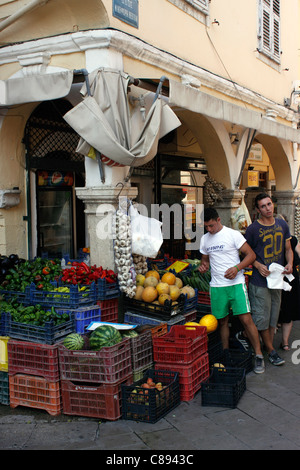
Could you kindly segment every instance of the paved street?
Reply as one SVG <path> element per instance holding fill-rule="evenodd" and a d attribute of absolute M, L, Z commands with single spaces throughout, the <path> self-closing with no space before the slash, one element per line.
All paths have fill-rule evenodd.
<path fill-rule="evenodd" d="M 165 417 L 155 424 L 149 424 L 123 420 L 102 422 L 96 419 L 63 415 L 52 418 L 46 411 L 20 407 L 14 409 L 0 404 L 0 449 L 13 450 L 99 450 L 119 451 L 165 450 L 169 451 L 226 450 L 300 450 L 300 365 L 292 364 L 292 353 L 295 359 L 300 359 L 296 348 L 287 353 L 282 351 L 282 355 L 286 360 L 286 365 L 277 368 L 266 361 L 266 372 L 262 375 L 248 374 L 246 381 L 247 389 L 235 409 L 212 407 L 202 407 L 200 391 L 191 402 L 183 402 Z M 299 322 L 294 325 L 291 341 L 300 340 L 300 326 Z M 279 344 L 281 339 L 278 332 L 275 344 Z"/>

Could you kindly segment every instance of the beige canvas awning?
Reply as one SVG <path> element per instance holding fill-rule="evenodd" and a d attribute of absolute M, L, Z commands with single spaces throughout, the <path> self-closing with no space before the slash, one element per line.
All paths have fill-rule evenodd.
<path fill-rule="evenodd" d="M 47 100 L 56 99 L 64 97 L 70 92 L 73 80 L 73 70 L 65 70 L 63 71 L 45 74 L 37 74 L 16 78 L 10 78 L 4 81 L 0 80 L 0 106 L 8 106 L 33 102 L 41 102 Z"/>
<path fill-rule="evenodd" d="M 226 121 L 252 129 L 256 129 L 258 133 L 264 134 L 293 142 L 300 143 L 300 134 L 299 130 L 279 123 L 262 115 L 261 113 L 250 110 L 207 94 L 189 86 L 184 85 L 176 81 L 170 80 L 169 103 L 170 106 L 176 106 L 193 112 L 202 114 L 206 116 Z"/>
<path fill-rule="evenodd" d="M 92 147 L 103 155 L 120 164 L 131 166 L 140 166 L 153 159 L 156 154 L 159 139 L 181 125 L 181 123 L 175 114 L 164 100 L 160 98 L 153 100 L 153 94 L 148 94 L 142 102 L 141 97 L 146 92 L 140 89 L 139 94 L 128 94 L 128 88 L 130 76 L 117 70 L 100 69 L 89 75 L 90 95 L 87 91 L 86 85 L 82 87 L 83 101 L 63 116 L 68 123 L 81 137 L 77 148 L 78 152 L 88 156 Z M 149 96 L 152 102 L 149 106 Z"/>

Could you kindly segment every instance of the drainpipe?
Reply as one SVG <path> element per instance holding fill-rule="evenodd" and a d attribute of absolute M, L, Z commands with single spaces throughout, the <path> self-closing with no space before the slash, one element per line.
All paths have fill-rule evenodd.
<path fill-rule="evenodd" d="M 0 32 L 2 31 L 13 23 L 26 13 L 38 7 L 45 5 L 49 0 L 32 0 L 31 2 L 4 20 L 0 22 Z"/>

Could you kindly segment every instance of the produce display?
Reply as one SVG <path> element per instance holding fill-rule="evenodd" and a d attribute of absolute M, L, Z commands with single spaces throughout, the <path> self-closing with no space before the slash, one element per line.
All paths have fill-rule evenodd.
<path fill-rule="evenodd" d="M 143 275 L 141 274 L 137 275 L 136 282 L 137 285 L 134 299 L 149 303 L 160 305 L 175 305 L 181 294 L 187 295 L 187 298 L 191 298 L 195 296 L 195 289 L 190 286 L 184 286 L 181 278 L 170 272 L 166 271 L 161 273 L 155 270 L 149 270 Z"/>
<path fill-rule="evenodd" d="M 190 265 L 179 273 L 165 268 L 159 269 L 154 265 L 148 264 L 145 257 L 131 253 L 131 237 L 129 221 L 121 210 L 116 213 L 117 220 L 114 247 L 116 271 L 74 260 L 64 268 L 59 259 L 52 260 L 41 258 L 27 261 L 15 255 L 0 258 L 1 265 L 0 292 L 8 291 L 1 302 L 0 319 L 2 314 L 11 321 L 9 325 L 13 338 L 20 339 L 25 343 L 38 344 L 37 354 L 44 354 L 42 343 L 48 355 L 47 345 L 58 345 L 60 359 L 53 367 L 60 367 L 59 371 L 62 389 L 62 400 L 65 407 L 71 395 L 77 396 L 90 388 L 90 393 L 106 404 L 106 410 L 99 410 L 92 405 L 88 413 L 81 408 L 70 414 L 111 419 L 117 419 L 122 415 L 121 408 L 115 408 L 115 400 L 123 400 L 124 387 L 128 388 L 129 398 L 123 402 L 125 419 L 133 419 L 150 422 L 154 422 L 179 403 L 182 387 L 191 387 L 190 381 L 184 377 L 185 372 L 198 385 L 206 364 L 199 363 L 195 369 L 194 361 L 176 365 L 175 370 L 162 368 L 158 371 L 152 371 L 154 375 L 148 376 L 148 372 L 153 366 L 154 336 L 165 335 L 176 321 L 186 325 L 187 332 L 205 325 L 207 334 L 217 330 L 218 322 L 212 313 L 194 321 L 187 321 L 196 311 L 197 291 L 209 292 L 210 272 L 203 275 L 198 272 L 199 260 L 186 260 Z M 129 303 L 137 305 L 138 316 L 149 318 L 149 322 L 135 323 L 135 328 L 121 329 L 113 325 L 113 320 L 105 321 L 102 314 L 111 308 L 111 297 L 102 298 L 97 291 L 90 304 L 82 306 L 77 299 L 92 292 L 95 286 L 102 278 L 105 291 L 111 289 L 116 283 L 128 299 Z M 94 320 L 105 323 L 91 331 L 84 330 Z M 111 397 L 103 397 L 102 384 L 110 384 Z M 194 341 L 180 339 L 181 348 L 189 349 Z M 10 291 L 25 292 L 25 296 L 15 296 L 11 299 Z M 70 387 L 71 380 L 82 382 L 82 386 Z M 188 389 L 186 401 L 194 396 L 195 391 Z M 76 304 L 71 301 L 71 293 L 76 290 Z M 56 310 L 57 300 L 62 300 L 64 305 Z M 216 357 L 213 364 L 221 363 L 221 357 Z M 113 400 L 114 406 L 107 404 L 109 399 Z M 97 307 L 97 319 L 88 315 L 94 315 Z M 139 406 L 129 411 L 129 405 Z M 146 405 L 146 410 L 139 410 L 141 405 Z M 99 389 L 95 390 L 94 383 L 99 383 Z M 28 291 L 26 287 L 33 284 L 33 288 Z M 165 327 L 160 334 L 158 326 Z M 45 333 L 40 331 L 40 326 L 44 326 Z M 41 372 L 46 363 L 42 360 Z M 114 295 L 116 300 L 119 296 L 119 291 Z M 23 331 L 27 331 L 29 336 L 23 335 Z M 193 332 L 189 332 L 189 337 L 193 338 Z M 129 390 L 133 383 L 133 390 Z"/>
<path fill-rule="evenodd" d="M 79 350 L 83 349 L 85 342 L 83 336 L 77 333 L 71 333 L 64 339 L 63 344 L 67 349 L 72 350 Z"/>
<path fill-rule="evenodd" d="M 109 283 L 115 283 L 117 280 L 117 274 L 113 270 L 105 269 L 102 266 L 98 267 L 95 265 L 89 266 L 84 262 L 73 262 L 71 266 L 62 270 L 62 274 L 61 281 L 66 284 L 71 284 L 75 285 L 78 284 L 82 284 L 87 285 L 98 281 L 98 279 L 105 279 Z"/>
<path fill-rule="evenodd" d="M 1 311 L 6 312 L 10 314 L 13 321 L 26 324 L 30 324 L 38 326 L 44 326 L 46 322 L 52 321 L 55 325 L 63 324 L 71 319 L 68 313 L 58 314 L 53 307 L 47 310 L 42 308 L 38 305 L 32 306 L 23 306 L 23 305 L 13 301 L 11 302 L 5 302 L 1 301 Z"/>
<path fill-rule="evenodd" d="M 112 326 L 108 325 L 102 325 L 93 330 L 89 339 L 89 345 L 92 350 L 99 350 L 104 347 L 112 346 L 122 341 L 122 335 L 117 329 Z"/>
<path fill-rule="evenodd" d="M 205 273 L 200 273 L 198 269 L 200 262 L 199 260 L 192 262 L 190 269 L 186 270 L 179 274 L 179 275 L 182 280 L 184 285 L 189 285 L 198 290 L 202 292 L 209 292 L 209 284 L 211 279 L 211 275 L 210 270 Z M 191 263 L 192 260 L 184 260 Z"/>
<path fill-rule="evenodd" d="M 41 258 L 37 258 L 33 260 L 26 260 L 15 258 L 13 265 L 7 261 L 13 256 L 18 256 L 16 255 L 10 255 L 10 257 L 4 257 L 1 266 L 2 268 L 3 264 L 8 267 L 2 269 L 3 276 L 0 288 L 2 290 L 24 292 L 26 287 L 32 283 L 36 284 L 36 289 L 51 290 L 52 286 L 51 281 L 57 281 L 61 275 L 61 261 L 58 259 L 52 260 Z"/>

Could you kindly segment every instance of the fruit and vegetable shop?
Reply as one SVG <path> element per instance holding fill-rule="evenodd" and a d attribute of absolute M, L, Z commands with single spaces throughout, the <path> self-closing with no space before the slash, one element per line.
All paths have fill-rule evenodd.
<path fill-rule="evenodd" d="M 181 401 L 192 401 L 197 394 L 201 394 L 202 405 L 235 407 L 246 388 L 246 374 L 252 370 L 252 353 L 241 351 L 232 340 L 230 360 L 224 358 L 217 319 L 211 314 L 209 290 L 210 273 L 201 274 L 198 269 L 199 259 L 192 259 L 187 256 L 177 258 L 162 250 L 163 244 L 151 247 L 153 253 L 139 253 L 130 211 L 124 211 L 119 208 L 115 212 L 114 250 L 115 270 L 109 269 L 104 265 L 92 265 L 88 246 L 82 249 L 77 259 L 41 257 L 26 261 L 16 254 L 1 257 L 0 380 L 0 406 L 37 408 L 53 416 L 64 414 L 113 421 L 121 419 L 154 423 L 179 405 Z"/>

